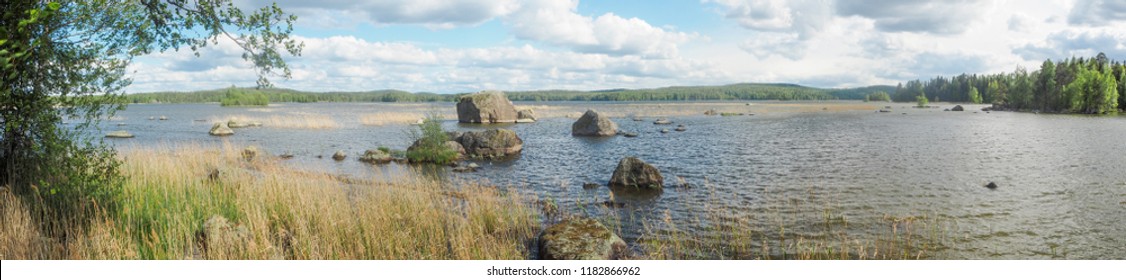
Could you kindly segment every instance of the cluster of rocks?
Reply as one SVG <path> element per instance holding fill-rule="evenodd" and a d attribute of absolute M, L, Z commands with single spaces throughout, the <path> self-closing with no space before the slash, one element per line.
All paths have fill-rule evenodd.
<path fill-rule="evenodd" d="M 237 118 L 233 118 L 226 122 L 215 122 L 212 127 L 209 131 L 209 134 L 213 136 L 227 136 L 235 134 L 233 128 L 259 127 L 263 124 L 258 122 L 238 120 Z"/>

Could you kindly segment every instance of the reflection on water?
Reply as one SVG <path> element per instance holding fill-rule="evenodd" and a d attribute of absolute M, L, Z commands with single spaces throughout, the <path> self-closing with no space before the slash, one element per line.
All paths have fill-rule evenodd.
<path fill-rule="evenodd" d="M 287 163 L 300 167 L 360 177 L 390 178 L 406 172 L 450 181 L 481 180 L 551 198 L 567 211 L 619 216 L 624 239 L 639 240 L 646 225 L 662 219 L 690 219 L 703 212 L 746 222 L 765 231 L 774 224 L 768 214 L 813 213 L 814 218 L 794 214 L 797 227 L 787 229 L 797 236 L 821 234 L 813 229 L 822 220 L 816 217 L 828 206 L 861 237 L 893 218 L 926 215 L 950 220 L 949 241 L 938 257 L 963 259 L 1006 258 L 1126 259 L 1126 171 L 1126 118 L 982 112 L 971 106 L 966 112 L 943 112 L 939 109 L 907 109 L 896 103 L 892 113 L 877 113 L 873 110 L 843 111 L 808 103 L 558 103 L 516 104 L 557 116 L 529 124 L 489 126 L 445 122 L 446 129 L 467 131 L 496 127 L 514 129 L 525 142 L 522 155 L 505 161 L 477 163 L 483 167 L 474 173 L 453 173 L 444 167 L 412 168 L 400 165 L 372 166 L 354 160 L 365 150 L 383 146 L 403 150 L 409 145 L 404 124 L 364 125 L 361 115 L 436 112 L 453 116 L 453 103 L 415 104 L 284 104 L 263 108 L 226 108 L 213 104 L 183 105 L 133 105 L 102 126 L 105 131 L 126 129 L 137 138 L 106 140 L 122 148 L 193 143 L 256 145 L 275 154 L 288 153 L 296 156 Z M 666 179 L 666 190 L 660 194 L 613 193 L 606 187 L 583 189 L 584 182 L 605 185 L 619 159 L 634 155 L 659 168 Z M 267 127 L 236 129 L 236 135 L 220 138 L 206 135 L 211 123 L 232 116 L 267 119 L 275 115 L 325 115 L 339 126 L 327 129 L 303 129 Z M 562 116 L 590 108 L 612 113 L 621 130 L 639 133 L 639 137 L 577 138 L 570 136 L 571 119 Z M 650 117 L 665 115 L 688 128 L 686 132 L 661 133 Z M 725 117 L 701 115 L 708 108 L 756 115 Z M 590 207 L 612 199 L 620 208 L 604 211 Z M 349 153 L 349 160 L 333 161 L 330 155 L 338 149 Z M 852 109 L 867 109 L 861 103 L 840 103 Z M 995 191 L 981 187 L 990 181 L 1001 185 Z M 710 233 L 689 227 L 690 234 L 705 235 Z M 164 114 L 166 121 L 147 119 Z M 631 115 L 650 119 L 633 122 Z M 685 183 L 692 188 L 674 187 Z"/>

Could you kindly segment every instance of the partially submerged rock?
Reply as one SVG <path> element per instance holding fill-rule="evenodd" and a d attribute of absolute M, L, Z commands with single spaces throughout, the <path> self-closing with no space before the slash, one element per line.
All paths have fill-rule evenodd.
<path fill-rule="evenodd" d="M 964 109 L 961 105 L 957 105 L 950 109 L 950 111 L 964 111 Z"/>
<path fill-rule="evenodd" d="M 105 135 L 106 138 L 132 138 L 135 136 L 130 133 L 124 130 L 117 130 L 119 131 L 114 131 L 110 132 Z"/>
<path fill-rule="evenodd" d="M 347 157 L 346 153 L 342 150 L 337 150 L 332 156 L 333 159 L 337 161 L 341 161 L 345 159 Z"/>
<path fill-rule="evenodd" d="M 542 259 L 551 260 L 605 260 L 622 258 L 627 252 L 627 243 L 599 222 L 590 218 L 568 218 L 546 229 L 540 239 L 540 253 Z"/>
<path fill-rule="evenodd" d="M 377 149 L 375 150 L 366 150 L 363 155 L 359 159 L 359 161 L 374 164 L 385 164 L 390 163 L 393 159 L 390 153 L 388 153 L 382 150 Z"/>
<path fill-rule="evenodd" d="M 534 122 L 537 120 L 535 116 L 534 111 L 531 109 L 523 109 L 518 111 L 517 112 L 517 118 L 516 122 L 519 123 L 527 123 Z"/>
<path fill-rule="evenodd" d="M 660 125 L 665 125 L 673 123 L 669 120 L 665 118 L 659 118 L 653 122 L 653 124 Z"/>
<path fill-rule="evenodd" d="M 704 113 L 704 115 L 713 116 L 718 114 L 718 113 L 714 108 L 712 109 L 706 110 Z"/>
<path fill-rule="evenodd" d="M 661 189 L 663 185 L 663 178 L 658 169 L 635 157 L 626 157 L 621 160 L 614 171 L 608 185 L 612 187 L 630 187 L 652 189 Z"/>
<path fill-rule="evenodd" d="M 615 123 L 607 117 L 593 110 L 587 110 L 580 118 L 573 123 L 572 128 L 572 136 L 611 136 L 616 135 L 618 128 L 616 123 Z"/>
<path fill-rule="evenodd" d="M 998 188 L 998 185 L 994 182 L 990 182 L 984 186 L 989 189 L 994 189 Z"/>
<path fill-rule="evenodd" d="M 483 91 L 476 93 L 467 95 L 460 97 L 457 107 L 458 119 L 460 123 L 512 123 L 517 121 L 517 113 L 511 101 L 507 99 L 503 92 L 497 91 Z"/>
<path fill-rule="evenodd" d="M 686 131 L 686 127 L 682 124 L 680 126 L 679 124 L 677 128 L 675 128 L 675 131 L 681 132 Z"/>
<path fill-rule="evenodd" d="M 233 135 L 234 131 L 228 127 L 226 123 L 216 122 L 212 127 L 209 132 L 210 135 L 217 136 L 224 136 Z"/>
<path fill-rule="evenodd" d="M 463 133 L 460 138 L 460 143 L 454 142 L 464 148 L 465 156 L 480 158 L 499 157 L 517 154 L 521 152 L 523 141 L 514 131 L 506 129 L 492 129 L 484 131 L 473 131 Z"/>

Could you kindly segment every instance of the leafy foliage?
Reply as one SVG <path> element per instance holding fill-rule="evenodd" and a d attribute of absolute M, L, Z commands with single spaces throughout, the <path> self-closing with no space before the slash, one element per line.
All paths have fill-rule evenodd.
<path fill-rule="evenodd" d="M 228 0 L 141 0 L 137 1 L 103 0 L 48 1 L 32 0 L 10 0 L 4 2 L 0 18 L 0 80 L 0 120 L 3 124 L 3 132 L 0 136 L 0 185 L 5 185 L 29 202 L 45 230 L 56 235 L 66 234 L 65 225 L 80 225 L 88 213 L 113 211 L 121 181 L 115 151 L 90 138 L 84 131 L 123 108 L 123 88 L 132 82 L 125 75 L 127 67 L 133 58 L 154 52 L 187 47 L 195 51 L 218 42 L 219 37 L 229 38 L 245 50 L 244 59 L 254 63 L 260 74 L 259 85 L 268 86 L 267 74 L 277 74 L 287 78 L 290 72 L 281 57 L 282 52 L 298 55 L 302 45 L 288 38 L 295 17 L 285 15 L 275 6 L 248 13 L 241 11 Z"/>
<path fill-rule="evenodd" d="M 917 97 L 916 95 L 917 105 L 917 106 L 921 108 L 923 107 L 927 107 L 929 102 L 926 96 L 924 95 L 918 95 Z"/>
<path fill-rule="evenodd" d="M 408 131 L 408 135 L 413 142 L 412 146 L 407 151 L 407 158 L 412 162 L 426 163 L 445 164 L 455 161 L 458 156 L 458 152 L 445 145 L 449 139 L 448 136 L 441 126 L 442 119 L 440 115 L 436 113 L 429 113 L 422 123 Z"/>
<path fill-rule="evenodd" d="M 264 93 L 258 92 L 248 92 L 242 89 L 236 88 L 232 86 L 232 87 L 228 89 L 224 97 L 220 102 L 222 106 L 267 106 L 269 102 L 269 98 Z"/>
<path fill-rule="evenodd" d="M 1030 72 L 1019 67 L 1011 73 L 1003 73 L 987 75 L 963 74 L 951 78 L 939 77 L 927 81 L 913 80 L 897 87 L 892 97 L 896 102 L 913 102 L 915 97 L 922 94 L 930 98 L 953 102 L 990 103 L 996 107 L 1014 110 L 1034 110 L 1052 112 L 1097 114 L 1126 110 L 1126 85 L 1122 85 L 1126 77 L 1126 61 L 1112 61 L 1101 53 L 1093 58 L 1070 58 L 1056 63 L 1050 60 L 1044 61 L 1038 70 Z"/>

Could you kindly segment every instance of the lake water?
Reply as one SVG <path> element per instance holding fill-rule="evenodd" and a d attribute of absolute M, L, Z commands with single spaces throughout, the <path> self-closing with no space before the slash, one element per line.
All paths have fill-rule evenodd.
<path fill-rule="evenodd" d="M 893 113 L 854 109 L 862 103 L 570 103 L 518 103 L 558 117 L 543 118 L 537 123 L 487 126 L 445 122 L 446 129 L 467 131 L 498 127 L 513 129 L 524 141 L 524 151 L 516 158 L 495 162 L 478 162 L 483 167 L 476 173 L 451 173 L 446 167 L 425 172 L 452 181 L 483 180 L 502 187 L 537 193 L 538 198 L 555 200 L 566 211 L 616 219 L 624 238 L 631 243 L 675 232 L 662 228 L 661 220 L 683 221 L 679 232 L 704 239 L 717 237 L 697 219 L 708 215 L 725 220 L 739 220 L 768 238 L 775 238 L 779 219 L 789 223 L 787 237 L 820 237 L 826 208 L 834 218 L 847 222 L 849 235 L 859 239 L 888 233 L 893 220 L 924 216 L 942 221 L 942 244 L 932 257 L 958 259 L 1126 259 L 1126 117 L 1101 117 L 981 111 L 979 106 L 968 106 L 965 112 L 904 108 L 904 104 L 877 104 L 864 106 L 893 106 Z M 354 160 L 365 150 L 383 146 L 405 150 L 409 125 L 367 126 L 359 121 L 362 114 L 397 112 L 453 112 L 454 104 L 321 103 L 317 104 L 279 104 L 264 108 L 230 108 L 212 104 L 172 104 L 132 105 L 101 125 L 106 130 L 128 129 L 136 138 L 106 140 L 117 147 L 158 146 L 185 143 L 256 145 L 276 154 L 293 153 L 292 166 L 363 177 L 416 170 L 395 164 L 374 167 Z M 583 189 L 583 182 L 606 184 L 619 159 L 633 155 L 659 168 L 667 182 L 663 193 L 613 195 L 607 187 Z M 236 129 L 235 136 L 215 137 L 206 134 L 212 123 L 234 115 L 263 119 L 279 115 L 314 115 L 330 117 L 339 127 L 328 129 L 312 129 L 264 127 Z M 638 132 L 640 137 L 577 138 L 570 136 L 571 117 L 588 108 L 610 113 L 622 130 Z M 658 133 L 659 129 L 676 127 L 652 125 L 654 116 L 665 116 L 688 127 L 687 132 Z M 720 111 L 756 113 L 751 116 L 703 116 L 704 109 L 719 107 Z M 335 150 L 345 150 L 351 158 L 338 162 L 329 158 Z M 612 199 L 625 207 L 610 209 L 597 206 Z M 633 122 L 628 115 L 644 116 L 644 122 Z M 993 181 L 1001 187 L 991 190 L 982 186 Z M 167 115 L 167 121 L 147 119 Z M 680 189 L 681 181 L 693 187 Z"/>

